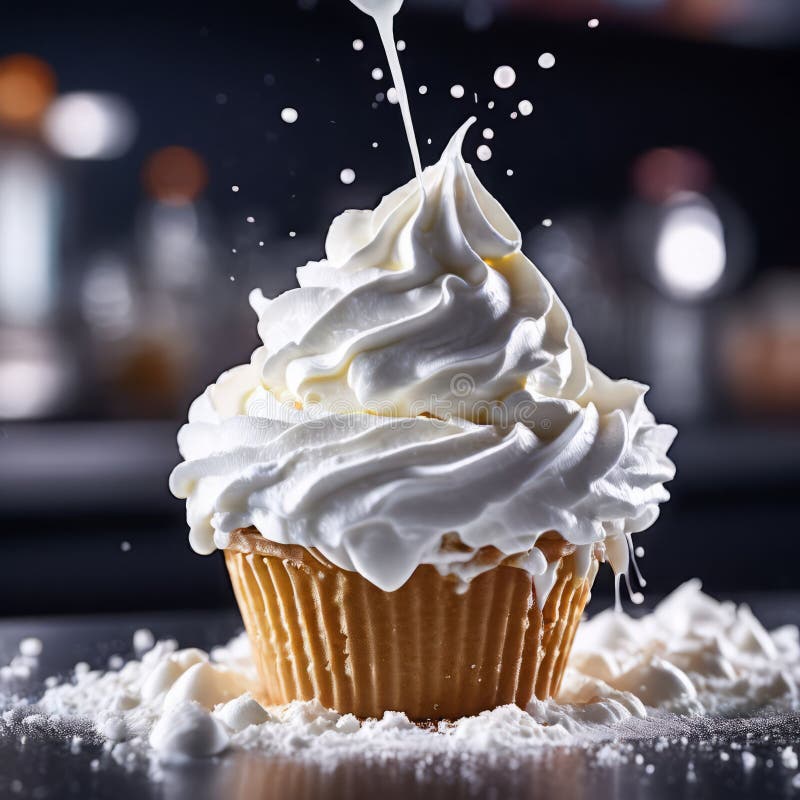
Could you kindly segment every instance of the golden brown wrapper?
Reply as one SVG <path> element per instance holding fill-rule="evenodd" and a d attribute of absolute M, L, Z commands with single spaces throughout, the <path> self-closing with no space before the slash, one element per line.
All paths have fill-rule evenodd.
<path fill-rule="evenodd" d="M 555 584 L 542 610 L 538 608 L 531 576 L 521 568 L 500 563 L 475 577 L 461 593 L 453 576 L 443 576 L 431 565 L 421 565 L 400 589 L 386 593 L 357 573 L 334 566 L 312 550 L 275 544 L 253 534 L 237 537 L 237 549 L 225 549 L 225 559 L 252 648 L 262 688 L 258 700 L 270 705 L 317 697 L 323 705 L 364 718 L 381 716 L 385 710 L 404 711 L 411 720 L 455 719 L 513 702 L 524 708 L 534 694 L 541 700 L 558 692 L 575 632 L 588 599 L 598 565 L 594 558 L 587 574 L 579 574 L 574 548 L 551 546 L 544 550 L 551 563 L 558 559 Z"/>

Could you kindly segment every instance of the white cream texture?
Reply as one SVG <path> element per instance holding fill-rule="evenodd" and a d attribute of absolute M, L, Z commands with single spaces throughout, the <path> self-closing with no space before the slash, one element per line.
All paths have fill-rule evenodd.
<path fill-rule="evenodd" d="M 273 542 L 313 547 L 342 568 L 355 570 L 387 592 L 399 588 L 421 562 L 436 564 L 444 571 L 455 571 L 461 554 L 440 551 L 441 535 L 455 531 L 473 549 L 491 544 L 508 555 L 531 550 L 540 534 L 553 529 L 584 550 L 604 540 L 614 569 L 626 571 L 630 535 L 651 526 L 668 494 L 662 484 L 675 474 L 666 452 L 676 433 L 672 427 L 657 424 L 643 401 L 647 387 L 630 381 L 613 381 L 587 362 L 583 345 L 549 283 L 520 250 L 520 232 L 461 157 L 461 144 L 470 120 L 455 135 L 438 163 L 423 172 L 424 196 L 416 179 L 387 196 L 374 211 L 347 211 L 333 222 L 326 243 L 326 259 L 298 269 L 299 287 L 268 301 L 257 290 L 251 297 L 263 343 L 249 363 L 226 372 L 195 401 L 178 439 L 184 462 L 174 470 L 169 486 L 178 497 L 186 498 L 191 545 L 202 554 L 227 545 L 231 531 L 251 525 Z M 544 570 L 544 559 L 532 558 L 532 572 Z"/>
<path fill-rule="evenodd" d="M 74 735 L 78 716 L 105 739 L 115 758 L 125 761 L 133 751 L 169 760 L 213 755 L 231 747 L 310 760 L 323 764 L 345 758 L 406 758 L 420 760 L 435 754 L 484 753 L 517 762 L 542 744 L 574 743 L 661 734 L 684 735 L 692 728 L 680 715 L 747 716 L 761 710 L 790 711 L 799 709 L 800 646 L 795 625 L 767 632 L 746 606 L 718 602 L 701 592 L 699 580 L 681 586 L 651 613 L 638 620 L 608 610 L 581 625 L 558 701 L 532 701 L 526 710 L 511 705 L 428 729 L 415 726 L 401 712 L 387 712 L 381 720 L 364 721 L 323 708 L 317 701 L 291 703 L 285 707 L 263 708 L 249 693 L 255 675 L 245 634 L 209 654 L 193 648 L 177 650 L 175 642 L 160 642 L 140 659 L 106 672 L 77 669 L 72 680 L 50 686 L 36 706 L 21 705 L 0 716 L 0 735 L 5 727 L 24 734 L 37 728 Z"/>

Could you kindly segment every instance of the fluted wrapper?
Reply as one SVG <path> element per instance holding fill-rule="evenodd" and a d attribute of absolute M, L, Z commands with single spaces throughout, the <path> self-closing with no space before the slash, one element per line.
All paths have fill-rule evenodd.
<path fill-rule="evenodd" d="M 306 548 L 271 543 L 256 534 L 239 535 L 237 549 L 225 549 L 226 564 L 251 643 L 261 685 L 260 702 L 272 705 L 317 697 L 325 706 L 363 718 L 380 716 L 387 710 L 404 711 L 411 720 L 455 719 L 513 702 L 524 708 L 533 695 L 544 700 L 559 690 L 574 635 L 587 602 L 598 564 L 593 557 L 587 571 L 575 553 L 551 548 L 550 563 L 557 561 L 554 585 L 541 611 L 530 574 L 520 567 L 501 564 L 478 574 L 461 592 L 456 578 L 441 575 L 434 566 L 420 565 L 401 589 L 385 593 L 356 572 L 343 570 Z"/>

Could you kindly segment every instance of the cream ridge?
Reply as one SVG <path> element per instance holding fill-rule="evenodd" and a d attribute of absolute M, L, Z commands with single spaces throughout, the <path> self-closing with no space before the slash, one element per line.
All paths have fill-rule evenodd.
<path fill-rule="evenodd" d="M 227 371 L 194 402 L 178 438 L 183 461 L 170 476 L 171 491 L 186 500 L 191 546 L 201 554 L 227 545 L 234 529 L 253 526 L 270 541 L 316 548 L 335 565 L 358 572 L 386 592 L 399 588 L 422 562 L 458 574 L 466 555 L 458 548 L 442 548 L 442 536 L 455 533 L 471 548 L 493 546 L 505 554 L 530 553 L 524 562 L 546 596 L 547 560 L 535 549 L 538 536 L 554 530 L 588 554 L 600 542 L 617 573 L 627 571 L 631 535 L 652 525 L 668 495 L 663 484 L 675 475 L 666 453 L 677 431 L 657 423 L 643 400 L 648 387 L 628 380 L 613 381 L 588 363 L 583 344 L 549 283 L 521 251 L 519 230 L 461 157 L 461 145 L 472 118 L 455 134 L 438 163 L 384 198 L 374 211 L 346 211 L 333 222 L 326 241 L 326 258 L 298 269 L 298 287 L 268 301 L 256 290 L 251 296 L 262 343 L 248 364 Z"/>

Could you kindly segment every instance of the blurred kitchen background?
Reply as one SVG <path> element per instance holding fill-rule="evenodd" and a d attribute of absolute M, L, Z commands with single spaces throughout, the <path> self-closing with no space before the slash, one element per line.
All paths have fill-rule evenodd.
<path fill-rule="evenodd" d="M 2 527 L 0 615 L 231 605 L 222 559 L 196 556 L 188 549 L 183 504 L 168 495 L 167 476 L 178 458 L 174 436 L 191 400 L 227 366 L 245 362 L 257 341 L 247 293 L 256 286 L 271 295 L 294 285 L 294 268 L 321 255 L 329 220 L 347 207 L 366 207 L 413 175 L 398 108 L 387 99 L 388 73 L 373 24 L 344 0 L 272 0 L 258 5 L 140 0 L 136 4 L 36 3 L 6 6 L 0 31 L 0 516 Z M 465 153 L 524 232 L 524 248 L 564 298 L 595 362 L 616 377 L 631 375 L 653 385 L 649 403 L 660 419 L 679 425 L 673 498 L 655 527 L 636 541 L 646 549 L 642 565 L 654 595 L 695 574 L 714 592 L 797 588 L 800 435 L 800 2 L 783 0 L 408 0 L 395 25 L 424 161 L 434 161 L 451 134 L 469 114 L 478 114 Z M 501 64 L 515 68 L 516 83 L 502 90 L 492 78 Z M 475 157 L 480 143 L 493 151 L 487 162 Z M 285 107 L 298 111 L 295 123 L 281 119 Z M 538 65 L 543 53 L 554 54 L 554 67 Z"/>

